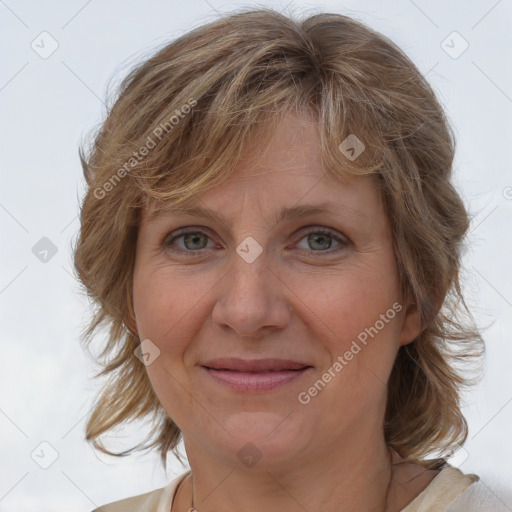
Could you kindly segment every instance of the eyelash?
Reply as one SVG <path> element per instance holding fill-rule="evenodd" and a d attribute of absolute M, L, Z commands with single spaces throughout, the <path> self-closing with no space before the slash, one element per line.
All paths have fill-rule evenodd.
<path fill-rule="evenodd" d="M 205 232 L 200 229 L 190 227 L 181 229 L 167 236 L 163 243 L 164 247 L 170 250 L 171 252 L 180 254 L 187 253 L 193 257 L 199 257 L 204 256 L 204 251 L 209 250 L 206 248 L 196 250 L 178 249 L 178 250 L 171 247 L 174 242 L 187 234 L 203 234 L 211 241 L 211 237 Z M 329 230 L 325 228 L 315 228 L 305 233 L 298 241 L 299 242 L 311 234 L 326 234 L 339 243 L 338 247 L 334 249 L 330 248 L 325 250 L 315 250 L 298 249 L 301 251 L 305 251 L 316 256 L 321 256 L 324 254 L 332 254 L 342 249 L 348 245 L 348 241 L 340 237 L 335 235 Z"/>

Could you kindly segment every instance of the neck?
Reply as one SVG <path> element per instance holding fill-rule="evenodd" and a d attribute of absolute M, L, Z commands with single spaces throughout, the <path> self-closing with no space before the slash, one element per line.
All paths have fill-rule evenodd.
<path fill-rule="evenodd" d="M 286 467 L 279 465 L 258 467 L 258 463 L 250 469 L 243 469 L 225 464 L 220 464 L 214 458 L 197 457 L 199 447 L 188 440 L 184 440 L 191 468 L 191 476 L 186 490 L 185 507 L 176 510 L 180 512 L 192 507 L 199 512 L 214 512 L 220 510 L 243 510 L 247 512 L 265 511 L 272 512 L 302 512 L 306 510 L 328 512 L 346 512 L 351 511 L 384 512 L 388 510 L 387 501 L 391 477 L 391 455 L 382 438 L 378 442 L 368 443 L 342 442 L 335 444 L 342 449 L 335 450 L 327 446 L 323 453 L 309 453 L 310 458 L 298 457 L 292 462 L 288 461 Z M 351 438 L 344 433 L 345 440 Z"/>

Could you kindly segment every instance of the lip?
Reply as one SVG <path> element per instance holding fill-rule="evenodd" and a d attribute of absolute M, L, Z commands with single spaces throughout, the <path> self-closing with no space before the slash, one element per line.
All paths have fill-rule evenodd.
<path fill-rule="evenodd" d="M 238 358 L 219 358 L 204 362 L 200 366 L 216 370 L 226 370 L 234 372 L 256 373 L 269 372 L 277 372 L 293 370 L 300 370 L 307 367 L 312 367 L 309 364 L 293 360 L 272 358 L 247 360 Z"/>
<path fill-rule="evenodd" d="M 202 366 L 201 368 L 211 376 L 215 380 L 233 390 L 246 392 L 269 391 L 289 383 L 299 378 L 306 373 L 313 369 L 310 365 L 301 369 L 291 370 L 252 372 L 243 372 L 231 370 L 218 370 Z"/>

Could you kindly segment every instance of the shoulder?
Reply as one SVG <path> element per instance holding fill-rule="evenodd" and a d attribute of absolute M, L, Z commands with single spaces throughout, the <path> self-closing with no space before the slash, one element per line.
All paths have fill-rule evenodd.
<path fill-rule="evenodd" d="M 130 497 L 103 505 L 93 510 L 92 512 L 169 512 L 177 488 L 180 483 L 190 471 L 188 471 L 172 480 L 167 486 L 142 494 Z"/>
<path fill-rule="evenodd" d="M 478 476 L 471 474 L 465 474 L 458 469 L 445 463 L 442 468 L 421 493 L 400 512 L 429 512 L 460 511 L 469 512 L 472 510 L 481 510 L 472 508 L 452 508 L 452 504 L 461 499 L 479 480 Z"/>
<path fill-rule="evenodd" d="M 453 501 L 446 510 L 446 512 L 479 512 L 483 511 L 502 512 L 508 512 L 511 510 L 485 483 L 480 480 L 478 480 L 470 486 Z"/>
<path fill-rule="evenodd" d="M 162 488 L 150 492 L 130 497 L 103 505 L 100 507 L 93 510 L 92 512 L 151 512 L 157 512 L 159 502 L 161 501 L 163 490 L 166 488 Z"/>

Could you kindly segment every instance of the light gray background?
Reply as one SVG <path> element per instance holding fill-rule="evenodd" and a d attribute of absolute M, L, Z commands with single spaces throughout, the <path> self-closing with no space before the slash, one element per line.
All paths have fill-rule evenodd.
<path fill-rule="evenodd" d="M 77 153 L 78 143 L 103 119 L 107 81 L 115 75 L 116 84 L 135 61 L 166 42 L 233 9 L 257 4 L 212 0 L 164 1 L 0 1 L 0 16 L 2 63 L 0 70 L 1 144 L 0 232 L 0 294 L 2 341 L 0 415 L 1 442 L 0 511 L 86 512 L 101 504 L 161 487 L 186 470 L 171 456 L 167 475 L 161 468 L 156 455 L 134 456 L 120 460 L 95 455 L 84 439 L 84 423 L 98 384 L 91 379 L 93 365 L 79 345 L 79 335 L 89 316 L 89 305 L 72 276 L 70 247 L 78 229 L 78 202 L 84 189 Z M 511 377 L 512 281 L 510 266 L 512 202 L 511 148 L 512 80 L 510 65 L 512 6 L 511 0 L 453 1 L 397 0 L 390 2 L 337 0 L 312 3 L 266 1 L 258 4 L 297 13 L 329 11 L 352 15 L 391 38 L 412 58 L 434 87 L 457 133 L 456 180 L 474 217 L 465 260 L 464 280 L 469 303 L 487 341 L 486 377 L 467 397 L 465 412 L 471 429 L 468 441 L 452 462 L 466 472 L 474 472 L 512 509 Z M 45 236 L 57 247 L 57 254 L 42 263 L 31 250 Z M 46 30 L 58 44 L 57 50 L 44 60 L 31 47 L 31 43 L 50 50 L 51 40 L 40 33 Z M 148 432 L 145 426 L 125 430 L 125 445 Z"/>

